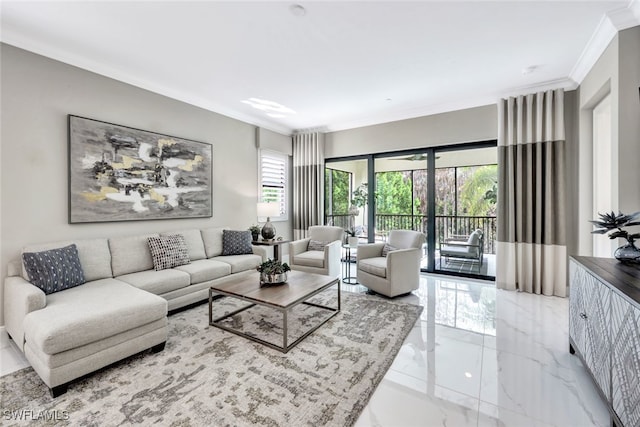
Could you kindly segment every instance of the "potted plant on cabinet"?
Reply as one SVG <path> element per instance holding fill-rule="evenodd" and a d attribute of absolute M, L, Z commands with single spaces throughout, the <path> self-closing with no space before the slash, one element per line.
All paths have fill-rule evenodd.
<path fill-rule="evenodd" d="M 611 239 L 624 238 L 628 243 L 616 249 L 614 253 L 614 257 L 623 263 L 640 263 L 640 249 L 635 246 L 634 241 L 640 238 L 640 233 L 630 233 L 622 228 L 640 225 L 640 221 L 636 221 L 640 216 L 640 212 L 636 212 L 632 214 L 626 215 L 620 212 L 616 215 L 613 211 L 611 213 L 599 214 L 600 220 L 589 221 L 597 227 L 591 234 L 603 234 L 611 230 L 615 230 L 607 236 Z"/>

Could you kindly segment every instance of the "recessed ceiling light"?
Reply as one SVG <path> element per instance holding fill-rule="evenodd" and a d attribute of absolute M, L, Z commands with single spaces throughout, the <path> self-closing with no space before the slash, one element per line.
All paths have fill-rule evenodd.
<path fill-rule="evenodd" d="M 305 15 L 306 15 L 306 10 L 302 5 L 298 4 L 293 4 L 289 6 L 290 13 L 291 12 L 294 16 L 301 17 Z"/>

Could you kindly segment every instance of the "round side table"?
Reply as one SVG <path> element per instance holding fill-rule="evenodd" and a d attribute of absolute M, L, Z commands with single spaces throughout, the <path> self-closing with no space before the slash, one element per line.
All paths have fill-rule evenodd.
<path fill-rule="evenodd" d="M 343 268 L 343 278 L 342 283 L 353 285 L 360 284 L 357 280 L 357 276 L 351 276 L 351 264 L 354 262 L 357 255 L 353 254 L 353 261 L 352 260 L 351 250 L 354 249 L 357 254 L 357 247 L 353 247 L 347 244 L 343 244 L 342 247 L 346 250 L 345 259 L 344 257 L 345 264 Z"/>

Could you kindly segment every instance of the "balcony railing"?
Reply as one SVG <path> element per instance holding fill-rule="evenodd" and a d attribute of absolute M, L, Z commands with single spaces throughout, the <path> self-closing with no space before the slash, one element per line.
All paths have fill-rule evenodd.
<path fill-rule="evenodd" d="M 436 246 L 453 235 L 468 235 L 477 229 L 481 229 L 484 233 L 484 253 L 489 254 L 495 254 L 496 228 L 496 217 L 492 216 L 455 216 L 451 215 L 447 216 L 436 215 Z M 425 232 L 427 220 L 425 215 L 376 214 L 375 224 L 376 236 L 385 236 L 390 231 L 396 229 L 408 229 Z M 350 215 L 326 215 L 327 223 L 347 229 L 352 225 Z"/>

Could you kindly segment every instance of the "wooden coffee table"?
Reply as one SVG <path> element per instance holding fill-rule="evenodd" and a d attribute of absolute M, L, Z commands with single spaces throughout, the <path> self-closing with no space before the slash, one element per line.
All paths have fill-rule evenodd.
<path fill-rule="evenodd" d="M 286 353 L 292 348 L 338 313 L 341 307 L 341 293 L 339 283 L 339 279 L 328 276 L 296 271 L 289 271 L 287 283 L 275 286 L 261 287 L 258 272 L 235 280 L 211 286 L 209 290 L 209 324 L 219 328 L 260 343 L 269 347 Z M 280 346 L 222 324 L 222 321 L 256 305 L 265 306 L 281 312 L 283 317 L 283 345 Z M 331 315 L 307 331 L 293 342 L 288 344 L 288 315 L 293 308 L 300 304 L 308 305 L 331 311 Z M 220 300 L 213 297 L 217 294 L 249 302 L 250 304 L 232 312 L 213 319 L 213 303 Z M 307 301 L 311 297 L 337 284 L 337 307 L 331 307 Z"/>

